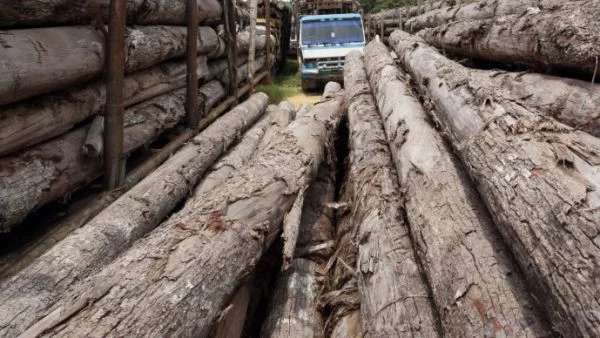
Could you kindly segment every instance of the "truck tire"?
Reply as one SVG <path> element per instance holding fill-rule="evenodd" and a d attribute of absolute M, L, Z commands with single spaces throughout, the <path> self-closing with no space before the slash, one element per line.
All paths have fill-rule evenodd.
<path fill-rule="evenodd" d="M 309 79 L 302 79 L 302 90 L 306 92 L 312 90 L 313 88 L 313 84 L 311 80 Z"/>

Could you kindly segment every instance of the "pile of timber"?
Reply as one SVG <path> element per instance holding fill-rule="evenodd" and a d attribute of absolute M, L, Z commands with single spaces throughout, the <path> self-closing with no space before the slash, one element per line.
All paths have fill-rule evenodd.
<path fill-rule="evenodd" d="M 22 2 L 3 2 L 0 6 L 0 60 L 0 183 L 0 233 L 10 232 L 28 216 L 46 204 L 68 196 L 98 178 L 102 174 L 103 115 L 106 108 L 106 59 L 108 54 L 105 27 L 109 0 L 97 0 L 76 4 L 63 0 L 51 2 L 34 0 Z M 127 1 L 127 28 L 125 36 L 125 76 L 123 86 L 125 112 L 123 149 L 126 156 L 141 148 L 145 148 L 167 131 L 176 130 L 186 117 L 186 39 L 185 0 L 143 4 L 138 1 Z M 213 0 L 198 0 L 199 18 L 197 70 L 199 81 L 199 116 L 204 126 L 215 117 L 206 115 L 229 94 L 230 82 L 226 35 L 218 33 L 223 14 L 222 2 Z M 268 67 L 264 54 L 266 36 L 252 36 L 249 32 L 241 31 L 236 36 L 237 53 L 237 83 L 243 86 L 248 70 L 246 62 L 251 44 L 256 52 L 251 61 L 255 74 Z M 239 21 L 247 21 L 248 11 L 238 10 Z"/>

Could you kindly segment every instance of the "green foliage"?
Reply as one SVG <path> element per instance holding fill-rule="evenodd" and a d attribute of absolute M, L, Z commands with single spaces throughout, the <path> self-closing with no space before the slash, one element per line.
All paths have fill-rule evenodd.
<path fill-rule="evenodd" d="M 380 11 L 384 9 L 394 8 L 406 6 L 410 6 L 418 4 L 424 2 L 424 0 L 360 0 L 363 9 L 365 13 L 375 13 Z"/>
<path fill-rule="evenodd" d="M 256 87 L 256 91 L 263 92 L 269 96 L 269 103 L 273 104 L 277 103 L 297 94 L 301 93 L 301 78 L 298 69 L 298 63 L 296 59 L 287 59 L 282 71 L 273 78 L 272 84 L 268 85 L 260 85 Z"/>

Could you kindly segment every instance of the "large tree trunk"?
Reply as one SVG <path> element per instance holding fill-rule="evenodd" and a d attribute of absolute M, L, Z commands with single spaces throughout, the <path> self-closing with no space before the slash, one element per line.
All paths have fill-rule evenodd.
<path fill-rule="evenodd" d="M 88 276 L 98 271 L 121 253 L 129 248 L 135 240 L 143 236 L 165 219 L 182 200 L 187 197 L 190 190 L 205 172 L 225 149 L 234 142 L 236 135 L 251 125 L 265 110 L 268 98 L 263 94 L 256 94 L 212 124 L 164 164 L 84 226 L 56 245 L 26 268 L 2 284 L 0 291 L 0 334 L 4 336 L 14 336 L 20 334 L 48 313 L 67 293 Z M 34 293 L 26 290 L 36 290 Z"/>
<path fill-rule="evenodd" d="M 0 3 L 0 27 L 32 27 L 83 24 L 88 24 L 95 19 L 101 23 L 108 22 L 108 14 L 109 0 L 72 1 L 68 0 L 24 0 L 20 1 L 4 1 Z M 171 0 L 167 1 L 157 0 L 127 0 L 127 24 L 138 24 L 151 25 L 161 24 L 186 26 L 186 0 Z M 221 17 L 222 10 L 221 3 L 217 0 L 198 0 L 198 13 L 200 22 L 215 21 Z"/>
<path fill-rule="evenodd" d="M 541 70 L 565 70 L 583 74 L 591 78 L 599 69 L 598 58 L 600 54 L 600 27 L 597 21 L 600 16 L 600 0 L 591 0 L 572 4 L 555 11 L 530 11 L 523 14 L 506 16 L 485 20 L 472 20 L 460 21 L 421 31 L 419 35 L 432 45 L 450 52 L 471 57 L 506 63 L 521 64 Z"/>
<path fill-rule="evenodd" d="M 435 109 L 433 113 L 467 168 L 498 227 L 522 268 L 531 285 L 536 285 L 532 290 L 550 317 L 555 329 L 566 336 L 600 336 L 600 320 L 589 311 L 600 307 L 597 297 L 598 282 L 596 277 L 599 265 L 600 250 L 595 242 L 600 222 L 600 140 L 582 132 L 576 131 L 545 116 L 539 115 L 518 103 L 487 79 L 444 57 L 420 39 L 397 30 L 391 37 L 391 44 L 424 93 L 428 95 Z"/>
<path fill-rule="evenodd" d="M 406 81 L 406 76 L 397 69 L 387 47 L 380 42 L 372 41 L 365 50 L 365 63 L 378 106 L 384 121 L 385 132 L 405 195 L 405 208 L 415 245 L 430 285 L 445 335 L 455 337 L 482 337 L 487 335 L 548 336 L 547 325 L 535 309 L 535 302 L 528 293 L 520 270 L 513 261 L 485 206 L 465 172 L 437 133 L 429 124 L 424 110 L 419 102 L 411 93 Z M 527 318 L 527 324 L 523 326 L 523 318 Z"/>
<path fill-rule="evenodd" d="M 0 159 L 0 233 L 9 231 L 29 214 L 43 205 L 69 193 L 93 180 L 101 174 L 102 158 L 89 158 L 80 153 L 80 148 L 84 143 L 89 124 L 46 142 L 38 145 L 23 152 Z M 186 99 L 185 88 L 172 93 L 160 96 L 131 107 L 125 111 L 125 121 L 123 150 L 126 155 L 140 147 L 151 142 L 163 132 L 177 124 L 185 115 L 185 103 Z M 225 90 L 219 82 L 213 81 L 201 87 L 199 91 L 202 112 L 225 96 Z"/>
<path fill-rule="evenodd" d="M 351 219 L 358 231 L 358 256 L 357 269 L 363 331 L 367 337 L 389 337 L 402 332 L 407 335 L 421 337 L 434 337 L 440 335 L 438 321 L 424 280 L 401 212 L 403 198 L 391 158 L 381 120 L 368 83 L 361 52 L 351 52 L 345 57 L 344 77 L 350 136 L 350 161 L 349 182 L 351 186 Z"/>
<path fill-rule="evenodd" d="M 280 272 L 276 281 L 275 290 L 270 302 L 268 315 L 263 324 L 261 337 L 290 337 L 290 333 L 293 337 L 323 337 L 324 331 L 324 323 L 318 307 L 321 286 L 319 280 L 321 272 L 320 264 L 326 262 L 332 252 L 333 212 L 328 206 L 335 198 L 335 153 L 331 143 L 327 148 L 327 159 L 322 163 L 317 177 L 306 193 L 299 225 L 299 235 L 295 253 L 287 270 Z"/>
<path fill-rule="evenodd" d="M 116 335 L 121 336 L 206 336 L 217 317 L 244 277 L 248 275 L 279 232 L 281 221 L 304 184 L 310 184 L 316 173 L 323 156 L 323 145 L 330 140 L 342 113 L 342 93 L 314 106 L 311 114 L 295 120 L 268 149 L 259 153 L 251 164 L 245 167 L 218 189 L 190 199 L 181 210 L 145 237 L 137 241 L 129 250 L 66 296 L 65 300 L 46 313 L 50 313 L 46 320 L 38 322 L 38 329 L 54 327 L 47 335 L 54 336 Z M 198 157 L 197 153 L 223 137 L 215 134 L 212 139 L 200 144 L 192 144 L 190 151 L 182 150 L 191 158 Z M 62 315 L 70 314 L 64 321 L 51 319 Z M 22 311 L 30 302 L 17 307 Z M 127 215 L 115 217 L 113 213 L 113 221 Z M 108 315 L 98 316 L 99 311 Z"/>
<path fill-rule="evenodd" d="M 517 1 L 509 0 L 478 0 L 473 2 L 462 5 L 436 9 L 411 18 L 406 21 L 404 25 L 405 30 L 411 32 L 416 32 L 426 28 L 435 27 L 452 22 L 470 20 L 477 20 L 493 18 L 499 16 L 524 13 L 529 8 L 553 9 L 560 7 L 561 3 L 574 0 L 521 0 Z"/>
<path fill-rule="evenodd" d="M 237 146 L 230 151 L 213 166 L 211 170 L 195 189 L 193 194 L 200 195 L 216 188 L 237 171 L 241 169 L 252 157 L 256 150 L 258 149 L 262 139 L 274 129 L 278 132 L 282 129 L 285 129 L 290 122 L 294 119 L 295 112 L 292 107 L 291 111 L 285 104 L 280 104 L 280 107 L 272 106 L 267 107 L 267 114 L 249 130 L 245 134 Z M 277 121 L 282 121 L 282 125 L 273 125 Z"/>
<path fill-rule="evenodd" d="M 0 65 L 0 106 L 38 95 L 60 90 L 79 83 L 101 74 L 105 63 L 105 38 L 101 31 L 89 26 L 79 26 L 77 27 L 55 27 L 35 29 L 15 30 L 3 32 L 0 47 L 0 57 L 3 61 Z M 130 72 L 150 67 L 163 61 L 183 56 L 186 49 L 186 27 L 170 26 L 140 26 L 127 29 L 125 41 L 125 52 L 126 56 L 125 71 Z M 219 38 L 211 27 L 200 27 L 198 49 L 200 54 L 208 54 L 219 47 Z"/>

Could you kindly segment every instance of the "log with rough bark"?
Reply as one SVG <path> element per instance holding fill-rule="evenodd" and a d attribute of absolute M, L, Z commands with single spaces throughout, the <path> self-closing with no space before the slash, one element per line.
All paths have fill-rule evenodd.
<path fill-rule="evenodd" d="M 428 337 L 440 336 L 439 326 L 427 286 L 421 272 L 402 212 L 402 195 L 379 113 L 368 82 L 361 51 L 353 51 L 346 55 L 344 70 L 344 82 L 346 89 L 346 102 L 350 135 L 350 167 L 348 175 L 350 188 L 351 219 L 357 230 L 358 251 L 357 274 L 363 332 L 365 337 L 379 337 L 392 336 L 401 332 L 409 336 Z"/>
<path fill-rule="evenodd" d="M 98 80 L 79 87 L 38 97 L 27 101 L 13 104 L 0 109 L 0 157 L 65 133 L 78 123 L 92 116 L 103 113 L 106 101 L 106 85 L 104 81 Z M 166 62 L 146 70 L 140 71 L 126 76 L 124 80 L 124 102 L 125 108 L 133 105 L 184 87 L 186 83 L 186 61 L 177 62 Z M 206 63 L 206 57 L 198 56 L 198 76 L 204 83 L 219 77 L 227 68 L 227 60 L 217 60 Z M 259 68 L 263 67 L 264 60 L 259 57 L 255 66 Z M 243 66 L 244 58 L 239 58 L 239 67 Z M 243 71 L 238 69 L 239 74 Z"/>
<path fill-rule="evenodd" d="M 320 281 L 321 274 L 319 265 L 327 261 L 332 251 L 333 211 L 326 205 L 333 202 L 335 193 L 335 156 L 333 147 L 329 145 L 327 150 L 329 158 L 322 163 L 317 177 L 306 193 L 299 226 L 299 235 L 296 248 L 296 254 L 292 259 L 287 270 L 279 273 L 269 307 L 268 315 L 262 326 L 261 337 L 288 337 L 293 332 L 292 336 L 303 337 L 323 337 L 324 329 L 323 319 L 319 311 Z"/>
<path fill-rule="evenodd" d="M 486 20 L 470 20 L 454 22 L 431 29 L 422 30 L 419 34 L 425 41 L 432 45 L 449 52 L 474 58 L 528 66 L 540 70 L 561 70 L 584 74 L 590 79 L 600 71 L 600 26 L 596 23 L 600 15 L 600 0 L 591 0 L 565 5 L 562 9 L 549 11 L 529 10 L 523 14 L 504 16 Z"/>
<path fill-rule="evenodd" d="M 47 336 L 125 335 L 192 336 L 206 336 L 220 313 L 245 276 L 252 272 L 255 265 L 280 231 L 281 221 L 301 189 L 312 181 L 322 160 L 324 144 L 332 137 L 342 114 L 343 93 L 324 100 L 314 106 L 310 114 L 295 120 L 268 148 L 258 154 L 250 165 L 246 166 L 218 189 L 189 199 L 183 209 L 137 242 L 127 251 L 71 292 L 67 293 L 63 301 L 47 311 L 48 316 L 34 325 L 37 330 L 48 328 Z M 211 143 L 196 146 L 188 157 L 194 157 Z M 223 135 L 215 135 L 214 139 L 221 139 Z"/>
<path fill-rule="evenodd" d="M 596 243 L 600 215 L 600 140 L 533 111 L 513 100 L 490 81 L 449 60 L 418 38 L 398 30 L 391 35 L 391 45 L 435 108 L 432 112 L 473 179 L 496 224 L 531 285 L 536 285 L 531 290 L 551 320 L 554 329 L 566 336 L 600 336 L 600 320 L 592 310 L 600 307 L 600 303 L 596 297 L 598 286 L 596 275 L 600 268 L 600 250 Z"/>
<path fill-rule="evenodd" d="M 81 150 L 83 154 L 89 157 L 97 157 L 101 155 L 103 150 L 103 143 L 104 121 L 104 116 L 96 116 L 93 120 L 88 130 Z"/>
<path fill-rule="evenodd" d="M 46 142 L 42 143 L 23 152 L 0 159 L 0 233 L 9 231 L 29 214 L 43 205 L 69 193 L 97 178 L 101 174 L 102 158 L 89 158 L 80 153 L 80 149 L 85 140 L 89 125 L 85 125 Z M 185 88 L 160 96 L 129 108 L 125 112 L 125 121 L 123 150 L 126 155 L 144 145 L 148 144 L 166 130 L 176 125 L 185 115 Z M 213 81 L 199 88 L 201 111 L 213 105 L 225 96 L 225 90 L 219 82 Z"/>
<path fill-rule="evenodd" d="M 97 23 L 100 24 L 108 22 L 108 14 L 109 0 L 72 1 L 68 0 L 23 0 L 21 1 L 6 1 L 0 2 L 0 27 L 33 27 Z M 172 0 L 168 1 L 154 0 L 127 0 L 127 24 L 133 24 L 156 25 L 157 24 L 186 26 L 186 0 Z M 200 22 L 209 22 L 218 20 L 221 16 L 222 10 L 221 3 L 217 0 L 198 0 L 198 14 Z"/>
<path fill-rule="evenodd" d="M 436 27 L 451 22 L 455 22 L 469 20 L 477 20 L 493 18 L 499 16 L 524 13 L 530 8 L 538 8 L 546 10 L 551 10 L 560 7 L 562 3 L 575 0 L 521 0 L 517 1 L 509 0 L 478 0 L 467 4 L 437 9 L 412 17 L 405 22 L 404 29 L 409 32 L 416 32 L 426 28 Z"/>
<path fill-rule="evenodd" d="M 77 26 L 75 27 L 56 27 L 3 31 L 0 42 L 0 57 L 3 61 L 0 65 L 0 106 L 38 95 L 60 90 L 83 82 L 101 74 L 105 65 L 105 38 L 102 32 L 90 26 Z M 170 59 L 183 56 L 186 49 L 186 27 L 170 26 L 141 26 L 127 28 L 125 43 L 126 58 L 125 67 L 126 73 L 140 70 Z M 220 39 L 213 28 L 200 26 L 198 49 L 200 54 L 207 54 L 218 48 Z"/>
<path fill-rule="evenodd" d="M 268 98 L 263 94 L 256 94 L 212 124 L 155 171 L 84 226 L 59 243 L 23 270 L 4 282 L 0 291 L 0 335 L 5 336 L 15 336 L 30 328 L 32 333 L 47 328 L 43 321 L 37 327 L 32 325 L 48 314 L 63 297 L 81 281 L 101 268 L 131 246 L 134 241 L 147 233 L 163 221 L 186 196 L 201 176 L 214 162 L 227 146 L 231 145 L 238 133 L 249 127 L 265 110 Z"/>
<path fill-rule="evenodd" d="M 439 313 L 442 329 L 446 336 L 461 337 L 481 337 L 491 334 L 495 336 L 549 336 L 548 326 L 536 309 L 535 303 L 527 290 L 521 271 L 512 259 L 486 208 L 464 170 L 438 134 L 429 123 L 424 109 L 408 87 L 406 75 L 398 70 L 386 46 L 382 42 L 374 41 L 365 48 L 365 64 L 384 124 L 385 132 L 404 193 L 405 208 L 410 230 L 432 292 L 433 298 Z"/>
<path fill-rule="evenodd" d="M 252 157 L 264 137 L 274 129 L 278 132 L 286 127 L 294 118 L 295 111 L 288 110 L 284 100 L 279 106 L 268 106 L 266 115 L 244 134 L 238 145 L 229 152 L 212 167 L 210 172 L 203 179 L 193 191 L 196 196 L 216 188 L 237 171 L 243 167 Z M 275 121 L 281 121 L 281 125 L 274 126 Z"/>

